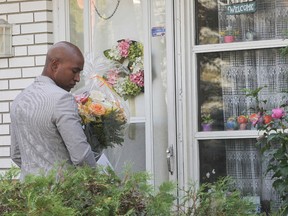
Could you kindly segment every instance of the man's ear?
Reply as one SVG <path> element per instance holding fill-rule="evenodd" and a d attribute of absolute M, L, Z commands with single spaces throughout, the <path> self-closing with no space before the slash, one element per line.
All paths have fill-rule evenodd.
<path fill-rule="evenodd" d="M 52 59 L 51 61 L 51 65 L 50 66 L 52 71 L 56 71 L 59 65 L 59 60 L 57 59 Z"/>

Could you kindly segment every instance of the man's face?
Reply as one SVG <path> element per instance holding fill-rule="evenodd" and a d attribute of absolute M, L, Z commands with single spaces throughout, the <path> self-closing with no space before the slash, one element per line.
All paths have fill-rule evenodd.
<path fill-rule="evenodd" d="M 53 81 L 54 80 L 57 85 L 67 91 L 70 91 L 76 84 L 76 83 L 80 81 L 80 72 L 83 70 L 84 60 L 82 55 L 78 55 L 74 54 L 73 55 L 67 56 L 61 60 L 57 60 L 57 66 L 55 70 L 54 77 Z"/>

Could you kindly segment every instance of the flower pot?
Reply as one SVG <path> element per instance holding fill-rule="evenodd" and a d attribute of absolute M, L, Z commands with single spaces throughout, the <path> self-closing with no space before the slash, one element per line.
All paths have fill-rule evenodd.
<path fill-rule="evenodd" d="M 224 43 L 229 43 L 234 42 L 235 38 L 235 37 L 231 35 L 228 35 L 224 36 Z"/>
<path fill-rule="evenodd" d="M 247 123 L 243 123 L 239 124 L 239 130 L 246 130 L 247 128 Z"/>
<path fill-rule="evenodd" d="M 212 124 L 208 123 L 205 124 L 205 123 L 200 124 L 202 125 L 202 131 L 212 131 Z"/>
<path fill-rule="evenodd" d="M 255 32 L 253 31 L 248 30 L 245 35 L 247 41 L 253 41 L 255 36 Z"/>
<path fill-rule="evenodd" d="M 255 126 L 252 122 L 251 124 L 251 130 L 257 130 L 257 126 L 258 127 L 256 123 Z"/>
<path fill-rule="evenodd" d="M 226 130 L 235 130 L 236 129 L 238 125 L 236 121 L 234 120 L 228 120 L 226 124 Z"/>

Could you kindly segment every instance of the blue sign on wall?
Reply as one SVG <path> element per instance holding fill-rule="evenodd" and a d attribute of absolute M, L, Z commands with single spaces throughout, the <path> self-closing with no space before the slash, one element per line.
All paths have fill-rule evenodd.
<path fill-rule="evenodd" d="M 151 31 L 152 37 L 163 36 L 165 35 L 166 31 L 165 27 L 160 26 L 158 27 L 152 27 Z"/>

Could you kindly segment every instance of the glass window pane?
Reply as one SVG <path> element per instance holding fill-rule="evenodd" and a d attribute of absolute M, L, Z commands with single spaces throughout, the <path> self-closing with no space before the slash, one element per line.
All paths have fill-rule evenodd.
<path fill-rule="evenodd" d="M 151 98 L 153 121 L 152 125 L 154 133 L 153 140 L 154 146 L 154 150 L 156 157 L 154 157 L 154 171 L 153 175 L 154 181 L 158 186 L 162 182 L 168 179 L 167 164 L 167 157 L 166 150 L 168 146 L 168 114 L 167 110 L 168 106 L 167 101 L 167 79 L 166 56 L 166 37 L 159 35 L 152 35 L 151 45 L 152 59 L 152 72 L 151 70 L 152 78 L 152 89 L 150 97 Z M 165 10 L 166 0 L 155 0 L 151 2 L 151 25 L 158 27 L 165 27 Z"/>
<path fill-rule="evenodd" d="M 255 50 L 231 52 L 221 52 L 198 54 L 198 66 L 199 88 L 198 92 L 199 102 L 199 126 L 200 130 L 209 130 L 201 127 L 202 123 L 207 123 L 207 118 L 203 115 L 210 115 L 213 121 L 212 126 L 212 130 L 251 130 L 256 129 L 253 125 L 253 114 L 259 112 L 259 106 L 267 110 L 280 106 L 283 102 L 287 100 L 287 93 L 282 92 L 287 89 L 288 83 L 288 75 L 287 73 L 288 59 L 282 56 L 278 49 L 264 49 L 260 50 Z M 255 90 L 258 88 L 263 88 L 259 93 L 259 104 L 257 105 L 256 97 L 247 97 L 244 89 Z M 242 125 L 243 121 L 238 121 L 238 117 L 243 115 L 250 118 L 246 119 L 246 125 Z M 264 103 L 265 99 L 268 102 Z"/>
<path fill-rule="evenodd" d="M 130 167 L 132 171 L 146 171 L 145 162 L 145 125 L 144 123 L 135 123 L 135 124 L 130 124 L 125 133 L 124 142 L 122 146 L 117 146 L 114 148 L 109 148 L 104 151 L 104 153 L 114 169 L 119 175 L 122 175 L 124 170 L 123 168 L 126 166 Z"/>
<path fill-rule="evenodd" d="M 288 26 L 288 2 L 285 0 L 271 0 L 251 1 L 245 0 L 237 3 L 241 1 L 219 0 L 213 0 L 209 1 L 197 0 L 195 9 L 197 16 L 196 26 L 197 31 L 196 44 L 206 44 L 225 43 L 249 41 L 257 40 L 280 39 L 286 35 L 286 30 Z"/>
<path fill-rule="evenodd" d="M 95 52 L 101 54 L 104 50 L 109 49 L 116 44 L 117 41 L 123 39 L 128 39 L 143 42 L 143 37 L 144 33 L 143 24 L 142 3 L 140 0 L 126 1 L 119 1 L 119 6 L 117 6 L 117 1 L 102 1 L 90 0 L 91 4 L 91 21 L 92 37 L 91 35 L 93 50 Z"/>
<path fill-rule="evenodd" d="M 273 190 L 271 178 L 272 173 L 265 175 L 264 173 L 267 167 L 269 158 L 268 156 L 262 157 L 255 145 L 256 141 L 255 139 L 243 139 L 241 140 L 213 140 L 199 141 L 200 171 L 200 181 L 201 183 L 214 181 L 221 176 L 231 176 L 235 181 L 237 187 L 243 192 L 244 196 L 254 196 L 256 199 L 261 200 L 262 211 L 271 209 L 278 210 L 280 200 L 278 194 Z"/>
<path fill-rule="evenodd" d="M 91 45 L 93 53 L 97 56 L 103 56 L 103 52 L 116 46 L 118 40 L 124 39 L 128 39 L 133 40 L 139 42 L 143 44 L 143 40 L 144 32 L 143 26 L 142 1 L 138 0 L 128 1 L 114 1 L 110 2 L 106 1 L 102 1 L 90 0 L 91 10 L 91 27 L 90 25 L 91 33 Z M 145 113 L 144 106 L 144 95 L 141 93 L 136 97 L 130 100 L 129 98 L 130 115 L 133 117 L 144 117 Z M 123 61 L 123 65 L 127 66 L 129 60 Z"/>
<path fill-rule="evenodd" d="M 84 44 L 91 48 L 91 53 L 84 53 L 85 59 L 85 64 L 84 69 L 87 75 L 90 71 L 94 75 L 96 74 L 101 76 L 110 69 L 117 64 L 126 69 L 137 68 L 130 73 L 141 69 L 142 58 L 137 58 L 138 64 L 135 63 L 135 56 L 129 56 L 131 59 L 125 59 L 121 58 L 118 63 L 112 63 L 112 60 L 108 63 L 104 59 L 104 51 L 110 49 L 117 47 L 117 42 L 122 39 L 126 39 L 139 42 L 143 46 L 143 35 L 144 30 L 142 9 L 143 10 L 142 0 L 120 1 L 113 1 L 109 2 L 104 0 L 91 0 L 87 1 L 81 0 L 69 0 L 70 18 L 70 41 L 78 46 L 84 52 Z M 144 120 L 145 113 L 144 96 L 142 89 L 138 96 L 127 100 L 123 98 L 123 103 L 127 103 L 129 110 L 130 123 L 125 131 L 124 140 L 121 145 L 113 144 L 113 148 L 109 147 L 103 151 L 104 155 L 103 163 L 106 163 L 106 158 L 118 175 L 122 175 L 124 166 L 129 165 L 132 171 L 142 171 L 146 170 L 146 155 L 145 124 Z M 89 82 L 85 82 L 84 72 L 81 75 L 81 81 L 71 92 L 75 92 L 80 89 L 85 85 L 89 86 Z M 84 41 L 84 25 L 89 24 L 88 29 L 90 41 Z M 89 11 L 84 11 L 84 2 L 89 4 Z M 84 23 L 84 14 L 88 14 L 90 10 L 90 16 Z M 135 48 L 138 52 L 141 47 L 137 45 L 138 50 Z M 125 47 L 122 47 L 125 56 Z M 131 66 L 131 60 L 134 57 L 133 62 Z"/>
<path fill-rule="evenodd" d="M 78 46 L 82 51 L 83 53 L 84 49 L 84 39 L 83 22 L 83 1 L 79 0 L 78 1 L 74 0 L 73 1 L 69 1 L 69 11 L 70 35 L 70 42 Z"/>

